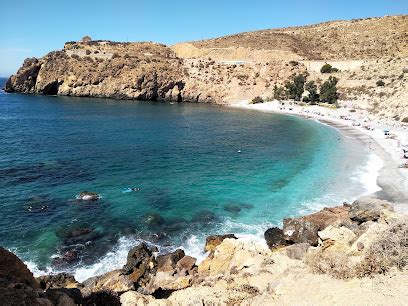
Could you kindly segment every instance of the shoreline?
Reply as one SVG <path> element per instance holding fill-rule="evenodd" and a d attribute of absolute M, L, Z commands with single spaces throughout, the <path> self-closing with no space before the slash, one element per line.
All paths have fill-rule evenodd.
<path fill-rule="evenodd" d="M 408 200 L 408 169 L 399 169 L 398 165 L 404 161 L 399 155 L 402 150 L 398 143 L 398 138 L 401 146 L 403 144 L 408 144 L 408 127 L 396 122 L 382 122 L 372 114 L 362 111 L 350 112 L 350 108 L 344 107 L 337 109 L 332 109 L 314 105 L 301 106 L 289 101 L 284 101 L 284 107 L 280 101 L 275 100 L 257 104 L 249 104 L 249 101 L 240 101 L 236 103 L 231 103 L 227 107 L 259 111 L 269 113 L 273 113 L 297 116 L 307 119 L 311 119 L 335 128 L 342 134 L 347 137 L 352 137 L 360 141 L 367 146 L 370 151 L 381 159 L 383 163 L 377 178 L 377 185 L 382 189 L 369 196 L 371 196 L 393 202 L 395 210 L 401 213 L 408 214 L 408 205 L 405 204 Z M 390 133 L 396 135 L 397 139 L 387 138 L 382 131 L 386 129 L 390 130 Z M 375 130 L 367 130 L 364 126 L 369 126 Z M 341 119 L 340 116 L 342 116 L 348 119 Z"/>

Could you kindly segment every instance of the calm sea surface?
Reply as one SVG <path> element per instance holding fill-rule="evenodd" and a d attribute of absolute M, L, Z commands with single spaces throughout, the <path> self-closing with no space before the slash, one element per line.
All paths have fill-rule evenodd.
<path fill-rule="evenodd" d="M 33 96 L 0 92 L 0 244 L 14 251 L 36 270 L 74 271 L 79 279 L 103 272 L 123 264 L 127 250 L 140 239 L 147 240 L 166 250 L 182 246 L 194 255 L 200 256 L 205 235 L 230 232 L 261 239 L 263 232 L 271 225 L 279 225 L 283 217 L 293 216 L 315 210 L 325 205 L 336 205 L 370 191 L 374 177 L 362 180 L 370 170 L 369 158 L 361 144 L 352 139 L 344 137 L 333 128 L 308 120 L 295 117 L 195 104 L 174 104 L 98 99 Z M 78 201 L 75 196 L 85 190 L 97 192 L 103 197 L 95 202 Z M 124 193 L 125 187 L 140 187 L 141 191 Z M 57 258 L 66 253 L 73 255 L 69 262 Z"/>

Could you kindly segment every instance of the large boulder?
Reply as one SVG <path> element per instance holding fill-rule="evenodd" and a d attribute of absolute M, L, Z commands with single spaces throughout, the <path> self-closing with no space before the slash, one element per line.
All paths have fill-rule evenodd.
<path fill-rule="evenodd" d="M 150 247 L 144 243 L 140 243 L 139 245 L 131 249 L 128 254 L 127 258 L 127 262 L 123 268 L 124 273 L 129 276 L 129 278 L 132 282 L 137 283 L 141 286 L 143 286 L 150 282 L 151 276 L 155 274 L 157 265 L 157 263 L 153 253 L 159 251 L 154 247 Z"/>
<path fill-rule="evenodd" d="M 318 232 L 318 235 L 321 240 L 324 249 L 329 248 L 334 251 L 347 251 L 356 237 L 355 233 L 351 230 L 345 227 L 335 227 L 330 225 L 323 230 Z"/>
<path fill-rule="evenodd" d="M 0 247 L 0 304 L 5 306 L 24 305 L 54 305 L 56 301 L 63 303 L 58 305 L 75 305 L 71 299 L 63 293 L 59 294 L 58 295 L 55 300 L 51 300 L 43 293 L 34 277 L 25 264 L 14 254 L 5 249 Z"/>
<path fill-rule="evenodd" d="M 208 257 L 198 265 L 198 272 L 200 277 L 208 275 L 213 276 L 219 275 L 227 273 L 233 273 L 230 271 L 242 271 L 242 273 L 255 274 L 260 272 L 262 265 L 266 257 L 270 255 L 270 251 L 256 243 L 252 242 L 242 241 L 238 239 L 225 239 L 216 249 L 213 255 Z"/>
<path fill-rule="evenodd" d="M 264 237 L 268 246 L 271 250 L 275 249 L 280 246 L 284 246 L 287 245 L 287 241 L 285 240 L 285 236 L 283 230 L 279 228 L 275 227 L 271 228 L 270 228 L 264 233 Z"/>
<path fill-rule="evenodd" d="M 93 277 L 88 279 L 83 282 L 84 287 L 81 290 L 84 296 L 89 296 L 93 293 L 103 291 L 122 293 L 134 289 L 134 284 L 129 278 L 129 276 L 124 274 L 122 270 L 115 270 L 110 272 L 109 272 L 100 276 Z"/>
<path fill-rule="evenodd" d="M 37 278 L 36 279 L 40 286 L 43 290 L 51 289 L 66 288 L 76 288 L 80 287 L 80 284 L 75 280 L 74 276 L 66 273 L 60 273 L 58 274 L 57 274 L 41 276 Z"/>
<path fill-rule="evenodd" d="M 285 248 L 286 254 L 289 258 L 294 259 L 300 260 L 304 258 L 304 257 L 307 253 L 310 247 L 311 246 L 307 243 L 298 243 L 300 244 L 296 244 L 289 246 L 288 246 Z"/>
<path fill-rule="evenodd" d="M 349 213 L 350 205 L 344 205 L 339 207 L 325 208 L 318 212 L 298 218 L 288 218 L 283 220 L 283 230 L 286 240 L 290 243 L 308 243 L 314 246 L 318 245 L 318 232 L 326 228 L 327 226 L 332 225 L 338 226 L 350 224 L 352 221 L 350 220 Z"/>
<path fill-rule="evenodd" d="M 228 238 L 231 239 L 237 239 L 237 237 L 233 234 L 227 234 L 223 235 L 212 235 L 207 237 L 204 249 L 205 252 L 208 252 L 213 253 L 218 245 L 220 245 L 223 241 L 223 240 Z"/>
<path fill-rule="evenodd" d="M 174 271 L 179 260 L 183 258 L 185 255 L 184 251 L 180 249 L 177 249 L 177 250 L 171 253 L 166 254 L 157 256 L 156 258 L 157 266 L 157 271 L 164 272 Z"/>
<path fill-rule="evenodd" d="M 370 221 L 376 221 L 380 218 L 382 210 L 393 211 L 392 205 L 388 202 L 383 200 L 368 197 L 364 197 L 357 200 L 352 203 L 349 213 L 350 219 L 359 223 Z"/>

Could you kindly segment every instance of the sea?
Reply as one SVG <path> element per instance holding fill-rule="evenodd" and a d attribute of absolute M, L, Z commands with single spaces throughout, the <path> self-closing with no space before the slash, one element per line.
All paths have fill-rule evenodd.
<path fill-rule="evenodd" d="M 379 170 L 378 158 L 357 140 L 341 134 L 338 130 L 315 121 L 293 116 L 258 112 L 204 104 L 154 102 L 15 94 L 0 92 L 0 245 L 16 253 L 36 275 L 55 272 L 72 272 L 79 281 L 124 266 L 128 250 L 142 241 L 157 246 L 162 253 L 179 248 L 200 260 L 206 256 L 203 250 L 206 235 L 233 233 L 239 237 L 264 243 L 263 234 L 270 226 L 282 226 L 282 219 L 316 211 L 326 206 L 335 206 L 380 190 L 376 183 Z M 80 201 L 77 196 L 83 191 L 97 192 L 101 198 L 96 201 Z M 5 79 L 0 79 L 0 88 L 4 85 Z"/>

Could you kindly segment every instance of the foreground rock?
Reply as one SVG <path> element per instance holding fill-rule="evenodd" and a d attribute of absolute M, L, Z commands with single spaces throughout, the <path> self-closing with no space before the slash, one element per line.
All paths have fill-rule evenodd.
<path fill-rule="evenodd" d="M 346 205 L 332 208 L 326 208 L 316 213 L 298 218 L 289 218 L 283 220 L 283 231 L 285 236 L 285 240 L 291 243 L 308 243 L 314 246 L 318 245 L 318 231 L 322 230 L 330 225 L 344 225 L 351 224 L 351 220 L 349 214 L 350 206 Z"/>
<path fill-rule="evenodd" d="M 3 248 L 0 248 L 0 301 L 1 305 L 52 305 L 56 304 L 65 305 L 75 305 L 74 301 L 69 297 L 65 293 L 61 292 L 51 295 L 46 294 L 40 289 L 39 285 L 24 263 L 16 256 Z"/>
<path fill-rule="evenodd" d="M 350 215 L 350 219 L 359 223 L 370 221 L 377 221 L 380 217 L 382 211 L 384 210 L 393 211 L 391 204 L 388 202 L 383 200 L 366 197 L 354 201 L 352 205 L 349 213 Z"/>
<path fill-rule="evenodd" d="M 216 247 L 221 244 L 224 239 L 237 239 L 237 237 L 233 234 L 227 234 L 223 235 L 217 235 L 207 236 L 205 246 L 203 251 L 212 253 L 214 252 Z"/>

